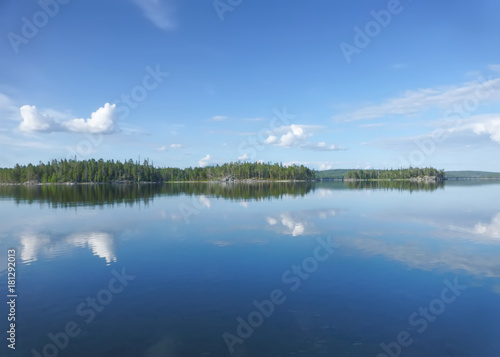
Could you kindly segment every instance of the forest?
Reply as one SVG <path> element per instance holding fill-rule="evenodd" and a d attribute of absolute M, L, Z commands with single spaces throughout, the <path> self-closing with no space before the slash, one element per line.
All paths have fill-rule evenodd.
<path fill-rule="evenodd" d="M 168 167 L 164 168 L 157 167 L 146 159 L 141 163 L 130 160 L 124 162 L 111 160 L 81 160 L 73 159 L 55 160 L 45 163 L 22 165 L 16 164 L 14 168 L 0 168 L 0 183 L 98 183 L 121 182 L 161 182 L 184 181 L 204 181 L 219 180 L 226 177 L 231 177 L 237 180 L 250 179 L 273 180 L 315 180 L 315 171 L 303 166 L 292 165 L 286 166 L 277 163 L 247 162 L 234 162 L 218 165 L 203 167 L 189 167 L 184 169 Z"/>
<path fill-rule="evenodd" d="M 437 182 L 445 179 L 445 174 L 444 170 L 438 170 L 432 167 L 420 168 L 415 168 L 411 167 L 407 169 L 397 169 L 375 170 L 351 170 L 346 173 L 344 177 L 345 180 L 406 180 L 426 176 L 436 177 Z"/>

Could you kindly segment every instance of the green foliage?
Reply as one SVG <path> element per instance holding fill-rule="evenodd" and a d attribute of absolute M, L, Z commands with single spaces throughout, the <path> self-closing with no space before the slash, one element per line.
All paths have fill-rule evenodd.
<path fill-rule="evenodd" d="M 316 172 L 302 165 L 283 166 L 283 164 L 235 162 L 201 168 L 199 167 L 182 169 L 169 167 L 165 168 L 158 168 L 147 160 L 141 163 L 130 160 L 123 162 L 111 160 L 105 161 L 101 159 L 97 161 L 93 159 L 80 161 L 63 159 L 65 160 L 53 160 L 47 164 L 41 163 L 35 166 L 31 164 L 24 166 L 17 165 L 13 168 L 0 168 L 0 183 L 21 183 L 32 181 L 47 183 L 64 183 L 69 182 L 82 183 L 133 182 L 195 181 L 218 180 L 225 177 L 231 177 L 235 179 L 292 180 L 313 180 Z"/>
<path fill-rule="evenodd" d="M 432 176 L 436 177 L 438 181 L 444 180 L 445 176 L 444 170 L 438 170 L 434 168 L 430 167 L 422 168 L 415 168 L 411 167 L 407 169 L 365 170 L 350 170 L 345 174 L 344 179 L 349 180 L 406 180 L 426 176 Z"/>
<path fill-rule="evenodd" d="M 332 170 L 328 170 L 316 171 L 316 178 L 321 180 L 322 179 L 343 179 L 346 173 L 350 171 L 349 169 L 330 169 Z"/>

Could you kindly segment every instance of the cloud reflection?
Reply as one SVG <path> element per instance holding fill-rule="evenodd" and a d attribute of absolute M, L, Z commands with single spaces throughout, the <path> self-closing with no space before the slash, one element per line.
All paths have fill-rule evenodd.
<path fill-rule="evenodd" d="M 338 215 L 343 210 L 337 211 L 339 210 L 329 209 L 323 210 L 319 209 L 319 210 L 302 211 L 298 213 L 285 212 L 274 216 L 267 216 L 266 219 L 267 223 L 275 230 L 282 234 L 296 236 L 300 236 L 308 234 L 318 234 L 319 232 L 313 223 L 314 219 L 324 219 Z"/>
<path fill-rule="evenodd" d="M 55 238 L 45 234 L 25 232 L 20 235 L 21 251 L 20 257 L 23 262 L 28 263 L 35 261 L 42 255 L 50 256 L 54 256 L 62 254 L 72 249 L 72 247 L 87 247 L 91 249 L 93 254 L 101 258 L 105 259 L 107 264 L 117 261 L 115 250 L 116 249 L 114 236 L 108 233 L 100 232 L 93 232 L 77 233 L 61 238 Z"/>
<path fill-rule="evenodd" d="M 470 226 L 446 225 L 439 221 L 425 220 L 427 224 L 436 228 L 432 237 L 432 242 L 428 240 L 393 240 L 393 232 L 363 231 L 358 232 L 364 237 L 338 238 L 338 242 L 344 246 L 354 248 L 369 255 L 380 255 L 392 260 L 399 261 L 410 267 L 424 270 L 428 270 L 444 268 L 453 271 L 464 271 L 470 274 L 491 277 L 500 277 L 500 261 L 498 257 L 498 245 L 500 241 L 500 212 L 492 217 L 490 223 L 479 222 Z M 446 241 L 445 245 L 441 245 L 440 241 Z M 449 244 L 451 239 L 454 244 Z"/>
<path fill-rule="evenodd" d="M 427 243 L 414 242 L 410 243 L 406 240 L 400 242 L 388 241 L 383 237 L 377 238 L 372 237 L 360 238 L 349 238 L 340 238 L 335 241 L 345 247 L 350 247 L 363 252 L 369 255 L 380 255 L 392 260 L 401 262 L 409 267 L 424 270 L 444 269 L 452 271 L 465 271 L 470 274 L 491 277 L 500 277 L 500 263 L 497 254 L 487 253 L 475 249 L 471 249 L 471 245 L 456 244 L 452 247 L 447 247 L 440 249 Z"/>

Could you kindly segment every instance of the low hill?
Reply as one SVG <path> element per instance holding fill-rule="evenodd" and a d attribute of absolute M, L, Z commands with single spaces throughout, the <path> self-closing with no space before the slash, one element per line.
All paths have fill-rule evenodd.
<path fill-rule="evenodd" d="M 477 179 L 500 179 L 500 172 L 472 171 L 445 171 L 445 177 L 448 179 L 456 179 L 460 178 Z M 327 170 L 316 171 L 316 179 L 341 179 L 345 176 L 347 172 L 355 170 L 353 169 L 333 169 Z"/>
<path fill-rule="evenodd" d="M 450 179 L 459 178 L 471 178 L 480 179 L 493 178 L 500 179 L 500 173 L 496 172 L 476 171 L 446 171 L 445 174 L 446 178 Z"/>

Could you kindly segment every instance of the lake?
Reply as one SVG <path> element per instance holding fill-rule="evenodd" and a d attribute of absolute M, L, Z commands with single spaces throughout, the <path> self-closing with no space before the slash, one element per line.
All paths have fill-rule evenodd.
<path fill-rule="evenodd" d="M 329 183 L 209 184 L 27 186 L 0 186 L 2 299 L 7 299 L 7 273 L 8 249 L 16 250 L 15 351 L 10 351 L 4 337 L 1 356 L 163 356 L 276 356 L 500 356 L 500 181 L 468 181 L 429 186 L 399 182 L 385 183 Z M 8 330 L 9 305 L 4 303 L 1 309 L 4 332 Z"/>

